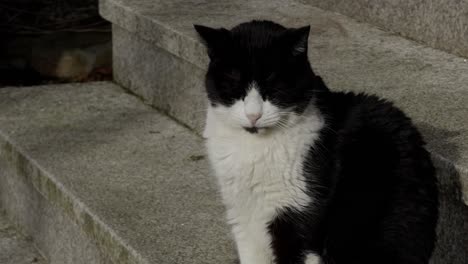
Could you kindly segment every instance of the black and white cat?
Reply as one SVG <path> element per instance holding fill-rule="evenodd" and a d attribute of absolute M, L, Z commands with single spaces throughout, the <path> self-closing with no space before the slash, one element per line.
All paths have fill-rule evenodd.
<path fill-rule="evenodd" d="M 329 91 L 320 77 L 313 73 L 307 57 L 309 27 L 295 29 L 287 28 L 269 21 L 254 21 L 238 25 L 231 30 L 217 29 L 196 25 L 196 29 L 207 47 L 210 62 L 206 78 L 206 90 L 210 101 L 204 134 L 210 161 L 219 183 L 223 200 L 227 208 L 228 221 L 232 228 L 241 264 L 314 264 L 318 263 L 337 264 L 427 263 L 434 248 L 438 209 L 437 186 L 434 169 L 422 138 L 409 119 L 389 102 L 374 96 Z"/>

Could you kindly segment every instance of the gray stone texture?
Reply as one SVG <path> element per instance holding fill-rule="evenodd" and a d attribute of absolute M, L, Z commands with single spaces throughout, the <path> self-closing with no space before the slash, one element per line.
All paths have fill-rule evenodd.
<path fill-rule="evenodd" d="M 219 199 L 214 178 L 210 177 L 204 154 L 202 139 L 184 127 L 147 106 L 115 85 L 105 83 L 75 84 L 22 88 L 0 88 L 0 160 L 2 169 L 7 168 L 0 176 L 1 200 L 18 221 L 18 226 L 25 226 L 29 234 L 39 233 L 34 238 L 38 246 L 47 247 L 46 243 L 53 244 L 45 255 L 52 259 L 55 254 L 63 255 L 64 260 L 56 263 L 231 263 L 236 259 L 224 218 L 224 209 Z M 93 242 L 93 247 L 83 249 L 68 240 L 76 240 L 77 244 Z"/>
<path fill-rule="evenodd" d="M 34 182 L 34 174 L 29 172 L 20 172 L 28 165 L 19 165 L 21 162 L 9 162 L 4 151 L 12 148 L 12 146 L 5 143 L 3 137 L 0 141 L 0 205 L 15 225 L 30 237 L 31 241 L 38 247 L 50 264 L 110 264 L 109 258 L 104 256 L 97 248 L 95 242 L 83 232 L 75 222 L 67 216 L 66 210 L 59 205 L 67 202 L 60 196 L 54 197 L 53 201 L 44 197 L 49 191 L 40 190 L 34 186 L 39 181 L 45 182 L 47 179 L 40 180 L 38 177 Z M 51 195 L 61 195 L 51 190 Z M 35 170 L 31 167 L 27 170 Z M 37 168 L 35 174 L 39 174 Z"/>
<path fill-rule="evenodd" d="M 207 107 L 207 102 L 204 87 L 204 78 L 205 70 L 198 67 L 142 39 L 122 28 L 118 26 L 114 25 L 112 30 L 114 42 L 113 47 L 113 68 L 115 81 L 138 95 L 147 103 L 156 107 L 167 114 L 176 118 L 183 123 L 197 131 L 201 131 L 204 123 L 204 114 Z M 131 50 L 127 47 L 133 47 Z"/>
<path fill-rule="evenodd" d="M 270 19 L 288 26 L 298 26 L 310 24 L 312 28 L 309 43 L 309 57 L 314 68 L 333 90 L 361 91 L 376 94 L 393 101 L 410 116 L 422 131 L 428 143 L 428 148 L 433 154 L 451 163 L 459 171 L 466 201 L 468 200 L 468 63 L 462 58 L 426 47 L 335 13 L 325 11 L 300 2 L 275 0 L 269 1 L 215 1 L 207 2 L 180 0 L 176 1 L 101 0 L 100 10 L 102 15 L 114 24 L 114 75 L 118 82 L 140 96 L 148 103 L 166 112 L 199 133 L 203 127 L 205 99 L 203 93 L 203 74 L 208 61 L 205 50 L 194 32 L 192 24 L 200 24 L 217 27 L 221 26 L 228 27 L 253 19 Z"/>
<path fill-rule="evenodd" d="M 0 210 L 0 264 L 44 264 L 48 263 L 40 254 L 34 246 L 30 238 L 23 235 L 11 224 L 4 213 Z"/>
<path fill-rule="evenodd" d="M 416 1 L 398 0 L 382 0 L 378 1 L 368 0 L 299 0 L 300 2 L 336 12 L 349 16 L 361 22 L 366 22 L 377 26 L 391 32 L 397 33 L 403 36 L 423 43 L 429 46 L 463 56 L 468 58 L 468 0 L 457 0 L 453 1 L 439 0 L 420 0 Z"/>

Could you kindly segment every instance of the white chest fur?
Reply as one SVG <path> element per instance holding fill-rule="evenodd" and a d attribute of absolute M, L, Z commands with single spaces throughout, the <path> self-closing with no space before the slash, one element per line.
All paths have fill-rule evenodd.
<path fill-rule="evenodd" d="M 303 160 L 308 151 L 318 137 L 317 133 L 323 125 L 322 121 L 315 115 L 304 117 L 302 121 L 287 129 L 268 134 L 250 134 L 242 130 L 227 127 L 212 117 L 209 109 L 205 133 L 209 158 L 218 180 L 224 202 L 227 208 L 227 215 L 228 221 L 232 226 L 242 264 L 270 264 L 273 260 L 273 255 L 270 247 L 271 239 L 268 234 L 267 225 L 281 208 L 292 207 L 299 210 L 304 206 L 312 202 L 313 198 L 305 194 L 305 183 L 303 173 Z"/>

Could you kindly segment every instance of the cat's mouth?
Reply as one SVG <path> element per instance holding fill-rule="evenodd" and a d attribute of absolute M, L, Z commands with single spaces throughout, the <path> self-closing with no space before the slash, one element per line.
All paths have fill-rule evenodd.
<path fill-rule="evenodd" d="M 244 129 L 248 132 L 252 134 L 254 134 L 258 133 L 258 128 L 256 127 L 244 127 Z"/>
<path fill-rule="evenodd" d="M 266 130 L 269 128 L 267 127 L 259 127 L 255 126 L 253 127 L 243 127 L 246 131 L 252 134 L 256 134 Z"/>

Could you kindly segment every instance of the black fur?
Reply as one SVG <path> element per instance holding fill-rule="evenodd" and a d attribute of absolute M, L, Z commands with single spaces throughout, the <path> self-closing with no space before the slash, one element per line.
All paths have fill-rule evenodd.
<path fill-rule="evenodd" d="M 370 95 L 349 93 L 331 92 L 319 77 L 312 72 L 307 56 L 308 27 L 297 29 L 288 29 L 269 21 L 254 21 L 240 25 L 230 30 L 196 26 L 197 30 L 206 43 L 211 60 L 206 81 L 208 96 L 212 104 L 230 105 L 234 100 L 245 96 L 246 84 L 254 80 L 259 84 L 262 97 L 269 99 L 282 107 L 293 107 L 299 114 L 311 102 L 316 105 L 326 120 L 326 126 L 320 133 L 320 137 L 306 158 L 305 174 L 309 176 L 307 189 L 314 202 L 304 212 L 286 208 L 268 226 L 273 239 L 272 246 L 278 264 L 303 264 L 305 254 L 312 252 L 320 255 L 324 264 L 397 264 L 427 264 L 433 250 L 435 241 L 435 230 L 438 214 L 438 196 L 435 172 L 428 153 L 424 148 L 424 141 L 410 119 L 388 101 Z"/>
<path fill-rule="evenodd" d="M 195 28 L 206 43 L 211 61 L 207 72 L 206 85 L 207 93 L 211 103 L 216 104 L 230 105 L 237 99 L 245 97 L 247 85 L 253 81 L 258 84 L 262 97 L 267 98 L 279 105 L 285 107 L 295 107 L 295 110 L 300 112 L 309 102 L 312 96 L 313 82 L 315 77 L 310 67 L 307 57 L 307 39 L 309 31 L 309 26 L 297 29 L 287 29 L 273 22 L 261 21 L 255 21 L 237 26 L 230 31 L 223 29 L 213 29 L 202 26 L 196 25 Z"/>

